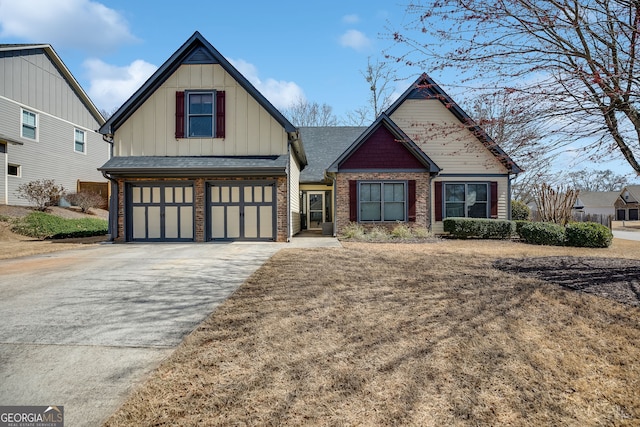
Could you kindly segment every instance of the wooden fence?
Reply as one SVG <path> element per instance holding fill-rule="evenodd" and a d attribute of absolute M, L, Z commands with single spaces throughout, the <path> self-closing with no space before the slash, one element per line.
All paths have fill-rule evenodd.
<path fill-rule="evenodd" d="M 99 207 L 103 209 L 108 209 L 109 205 L 109 186 L 108 182 L 90 182 L 77 180 L 77 191 L 88 191 L 96 193 L 100 195 L 103 199 L 103 204 Z"/>

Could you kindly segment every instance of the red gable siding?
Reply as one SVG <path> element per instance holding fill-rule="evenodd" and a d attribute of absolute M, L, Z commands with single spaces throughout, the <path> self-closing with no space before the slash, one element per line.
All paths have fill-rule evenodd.
<path fill-rule="evenodd" d="M 340 169 L 382 169 L 386 170 L 393 169 L 425 169 L 424 165 L 418 161 L 415 156 L 408 151 L 401 142 L 397 141 L 388 129 L 381 125 L 370 137 L 339 166 Z"/>

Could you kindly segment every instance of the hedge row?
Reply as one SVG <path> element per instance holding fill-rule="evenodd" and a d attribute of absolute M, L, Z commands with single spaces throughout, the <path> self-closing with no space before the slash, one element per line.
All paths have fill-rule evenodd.
<path fill-rule="evenodd" d="M 444 222 L 444 231 L 454 238 L 508 239 L 517 234 L 524 241 L 530 244 L 564 246 L 602 248 L 610 246 L 613 238 L 611 230 L 603 225 L 591 222 L 577 223 L 571 223 L 565 227 L 554 223 L 549 223 L 467 218 L 446 218 Z"/>

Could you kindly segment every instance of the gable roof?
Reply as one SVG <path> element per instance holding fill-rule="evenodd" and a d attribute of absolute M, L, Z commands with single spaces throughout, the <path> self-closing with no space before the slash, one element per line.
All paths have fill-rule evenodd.
<path fill-rule="evenodd" d="M 305 169 L 301 172 L 300 179 L 300 183 L 319 183 L 325 181 L 325 171 L 337 157 L 344 152 L 367 128 L 363 127 L 330 126 L 326 127 L 303 127 L 299 128 L 300 135 L 305 147 L 309 159 L 309 163 Z"/>
<path fill-rule="evenodd" d="M 338 172 L 339 166 L 352 154 L 367 141 L 372 134 L 381 126 L 385 126 L 392 134 L 419 162 L 423 164 L 428 171 L 435 174 L 441 170 L 384 112 L 346 149 L 327 169 L 328 172 Z"/>
<path fill-rule="evenodd" d="M 477 125 L 473 119 L 448 95 L 444 91 L 438 84 L 425 73 L 423 73 L 385 112 L 389 117 L 408 99 L 437 99 L 480 141 L 507 169 L 509 173 L 516 174 L 524 172 L 495 142 L 481 127 Z"/>
<path fill-rule="evenodd" d="M 629 185 L 627 186 L 626 186 L 618 193 L 621 199 L 626 202 L 629 202 L 629 200 L 625 200 L 623 196 L 626 190 L 628 192 L 634 200 L 630 202 L 635 202 L 640 201 L 640 185 Z"/>
<path fill-rule="evenodd" d="M 578 200 L 575 205 L 580 205 L 586 207 L 609 207 L 613 208 L 615 202 L 620 195 L 620 191 L 609 191 L 605 192 L 591 191 L 580 191 L 578 196 Z"/>
<path fill-rule="evenodd" d="M 218 64 L 238 82 L 277 122 L 283 126 L 287 132 L 295 132 L 296 128 L 227 60 L 197 31 L 137 90 L 115 113 L 114 113 L 100 129 L 100 133 L 111 134 L 125 121 L 183 64 Z"/>
<path fill-rule="evenodd" d="M 0 44 L 0 51 L 19 51 L 21 50 L 32 49 L 36 50 L 41 49 L 44 53 L 58 69 L 59 71 L 87 109 L 100 125 L 104 124 L 105 120 L 103 116 L 72 74 L 50 44 Z"/>

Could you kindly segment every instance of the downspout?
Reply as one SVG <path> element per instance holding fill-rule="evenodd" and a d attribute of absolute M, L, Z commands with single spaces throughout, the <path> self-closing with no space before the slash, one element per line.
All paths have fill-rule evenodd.
<path fill-rule="evenodd" d="M 101 171 L 103 176 L 110 181 L 111 185 L 109 208 L 108 238 L 109 241 L 113 242 L 118 230 L 117 226 L 118 198 L 118 184 L 116 179 L 111 176 L 105 171 Z M 113 134 L 103 135 L 103 141 L 110 143 L 110 160 L 113 156 L 114 147 L 113 140 Z"/>
<path fill-rule="evenodd" d="M 287 233 L 287 242 L 290 242 L 292 237 L 292 228 L 291 205 L 291 187 L 292 189 L 291 180 L 291 174 L 290 176 L 291 168 L 291 142 L 287 144 L 287 153 L 288 159 L 285 173 L 287 178 L 287 214 L 286 212 L 288 228 Z"/>

